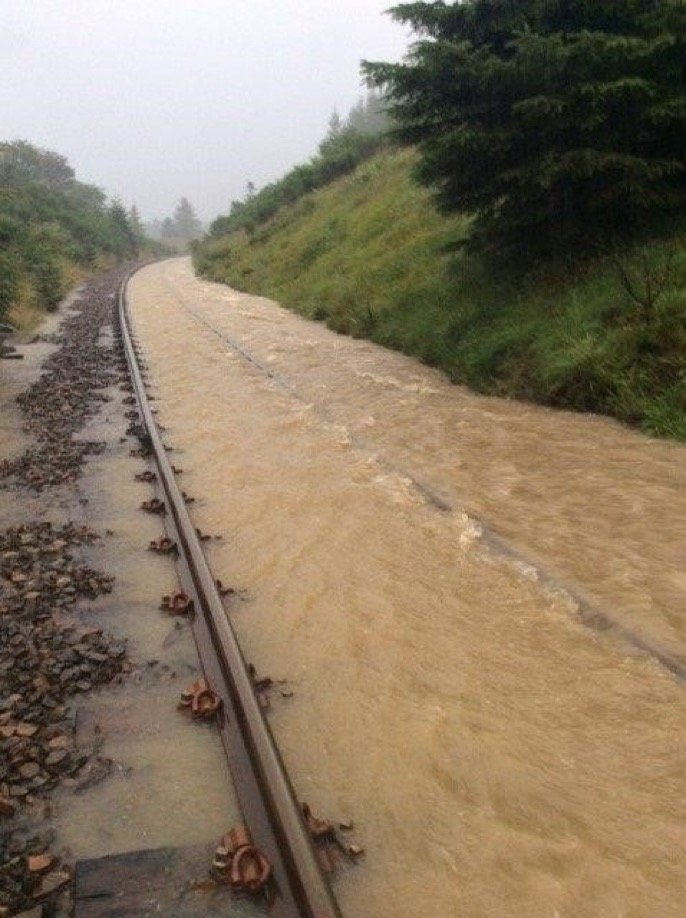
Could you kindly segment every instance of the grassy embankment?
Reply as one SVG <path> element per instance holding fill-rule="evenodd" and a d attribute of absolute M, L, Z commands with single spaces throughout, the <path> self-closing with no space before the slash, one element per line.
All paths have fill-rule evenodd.
<path fill-rule="evenodd" d="M 244 291 L 269 296 L 311 318 L 322 320 L 339 332 L 366 337 L 442 368 L 454 382 L 464 383 L 481 392 L 525 399 L 555 406 L 607 414 L 656 434 L 686 440 L 686 231 L 666 238 L 580 268 L 549 267 L 536 276 L 496 277 L 477 259 L 453 248 L 468 232 L 468 219 L 437 215 L 426 192 L 411 181 L 412 151 L 384 152 L 361 164 L 355 172 L 283 208 L 250 237 L 243 232 L 207 239 L 195 251 L 196 266 L 202 274 Z"/>

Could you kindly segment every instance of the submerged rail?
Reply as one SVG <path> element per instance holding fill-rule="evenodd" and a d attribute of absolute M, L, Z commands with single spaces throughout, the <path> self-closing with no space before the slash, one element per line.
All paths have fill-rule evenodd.
<path fill-rule="evenodd" d="M 128 322 L 126 291 L 128 277 L 119 288 L 118 313 L 123 346 L 143 425 L 149 437 L 168 511 L 166 521 L 179 549 L 179 572 L 182 585 L 194 603 L 192 630 L 206 680 L 221 699 L 217 722 L 235 790 L 244 819 L 256 844 L 264 851 L 272 867 L 273 894 L 268 913 L 278 918 L 340 918 L 341 914 L 328 882 L 321 869 L 285 768 L 256 696 L 251 677 L 182 495 L 151 409 Z M 233 907 L 227 903 L 227 915 Z"/>
<path fill-rule="evenodd" d="M 681 656 L 671 653 L 623 624 L 619 617 L 603 610 L 574 588 L 558 580 L 557 576 L 540 565 L 537 560 L 513 546 L 467 505 L 455 505 L 429 482 L 417 478 L 411 470 L 386 459 L 357 432 L 351 435 L 353 445 L 374 454 L 375 461 L 391 472 L 400 474 L 411 482 L 412 486 L 427 502 L 438 510 L 447 513 L 459 511 L 477 519 L 482 530 L 484 541 L 496 555 L 519 562 L 536 571 L 540 584 L 570 598 L 578 610 L 579 620 L 592 630 L 614 636 L 630 647 L 651 658 L 680 681 L 686 683 L 686 660 Z M 309 405 L 309 400 L 303 396 L 289 380 L 272 368 L 263 363 L 231 337 L 219 329 L 189 305 L 172 290 L 173 294 L 184 311 L 222 342 L 227 345 L 249 365 L 275 383 L 294 398 Z M 335 419 L 320 408 L 314 408 L 328 423 Z"/>

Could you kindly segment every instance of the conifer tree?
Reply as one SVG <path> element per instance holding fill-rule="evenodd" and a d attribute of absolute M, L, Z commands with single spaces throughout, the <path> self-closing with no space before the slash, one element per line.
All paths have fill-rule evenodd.
<path fill-rule="evenodd" d="M 402 64 L 364 63 L 367 79 L 387 92 L 402 141 L 418 145 L 421 155 L 418 177 L 436 191 L 438 203 L 446 211 L 460 210 L 475 213 L 473 241 L 498 252 L 544 251 L 604 243 L 622 233 L 635 232 L 686 204 L 686 53 L 684 4 L 664 0 L 465 0 L 459 3 L 431 2 L 402 3 L 389 11 L 396 20 L 411 25 L 420 38 Z"/>
<path fill-rule="evenodd" d="M 144 244 L 146 236 L 145 230 L 142 222 L 140 216 L 137 206 L 133 204 L 130 209 L 128 216 L 129 224 L 133 233 L 138 249 Z"/>
<path fill-rule="evenodd" d="M 125 208 L 119 200 L 115 198 L 109 208 L 109 215 L 114 237 L 116 239 L 117 253 L 123 257 L 128 257 L 136 254 L 138 250 L 138 242 L 129 220 L 129 217 Z"/>
<path fill-rule="evenodd" d="M 202 225 L 198 218 L 192 206 L 186 197 L 182 197 L 175 210 L 173 218 L 176 236 L 185 241 L 190 241 L 199 238 L 202 234 Z"/>

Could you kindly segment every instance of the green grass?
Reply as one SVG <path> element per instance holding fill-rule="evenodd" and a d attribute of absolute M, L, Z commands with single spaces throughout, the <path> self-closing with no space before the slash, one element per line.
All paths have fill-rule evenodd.
<path fill-rule="evenodd" d="M 662 291 L 650 307 L 640 304 L 624 289 L 620 267 L 608 258 L 580 267 L 549 266 L 526 275 L 497 276 L 476 257 L 455 246 L 469 234 L 467 217 L 443 217 L 434 210 L 428 195 L 412 181 L 413 152 L 382 152 L 349 175 L 283 209 L 251 237 L 237 235 L 206 239 L 195 251 L 196 267 L 206 276 L 245 291 L 269 296 L 313 319 L 324 320 L 337 332 L 366 337 L 442 368 L 452 379 L 482 392 L 610 415 L 655 434 L 686 440 L 686 233 L 678 232 L 620 253 L 619 261 L 640 300 L 644 299 L 645 279 L 664 279 Z"/>

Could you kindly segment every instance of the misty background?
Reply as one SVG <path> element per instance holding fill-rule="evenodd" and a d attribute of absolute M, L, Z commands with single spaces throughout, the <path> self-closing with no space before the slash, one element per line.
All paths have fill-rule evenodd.
<path fill-rule="evenodd" d="M 260 187 L 315 153 L 334 108 L 344 115 L 364 92 L 358 67 L 361 59 L 397 60 L 408 45 L 409 34 L 383 14 L 390 0 L 347 0 L 341 3 L 295 0 L 144 0 L 4 0 L 0 50 L 1 139 L 21 138 L 66 155 L 81 180 L 98 185 L 129 207 L 135 204 L 145 220 L 170 214 L 181 196 L 187 196 L 204 222 L 228 208 L 231 199 L 243 197 L 249 181 Z"/>

